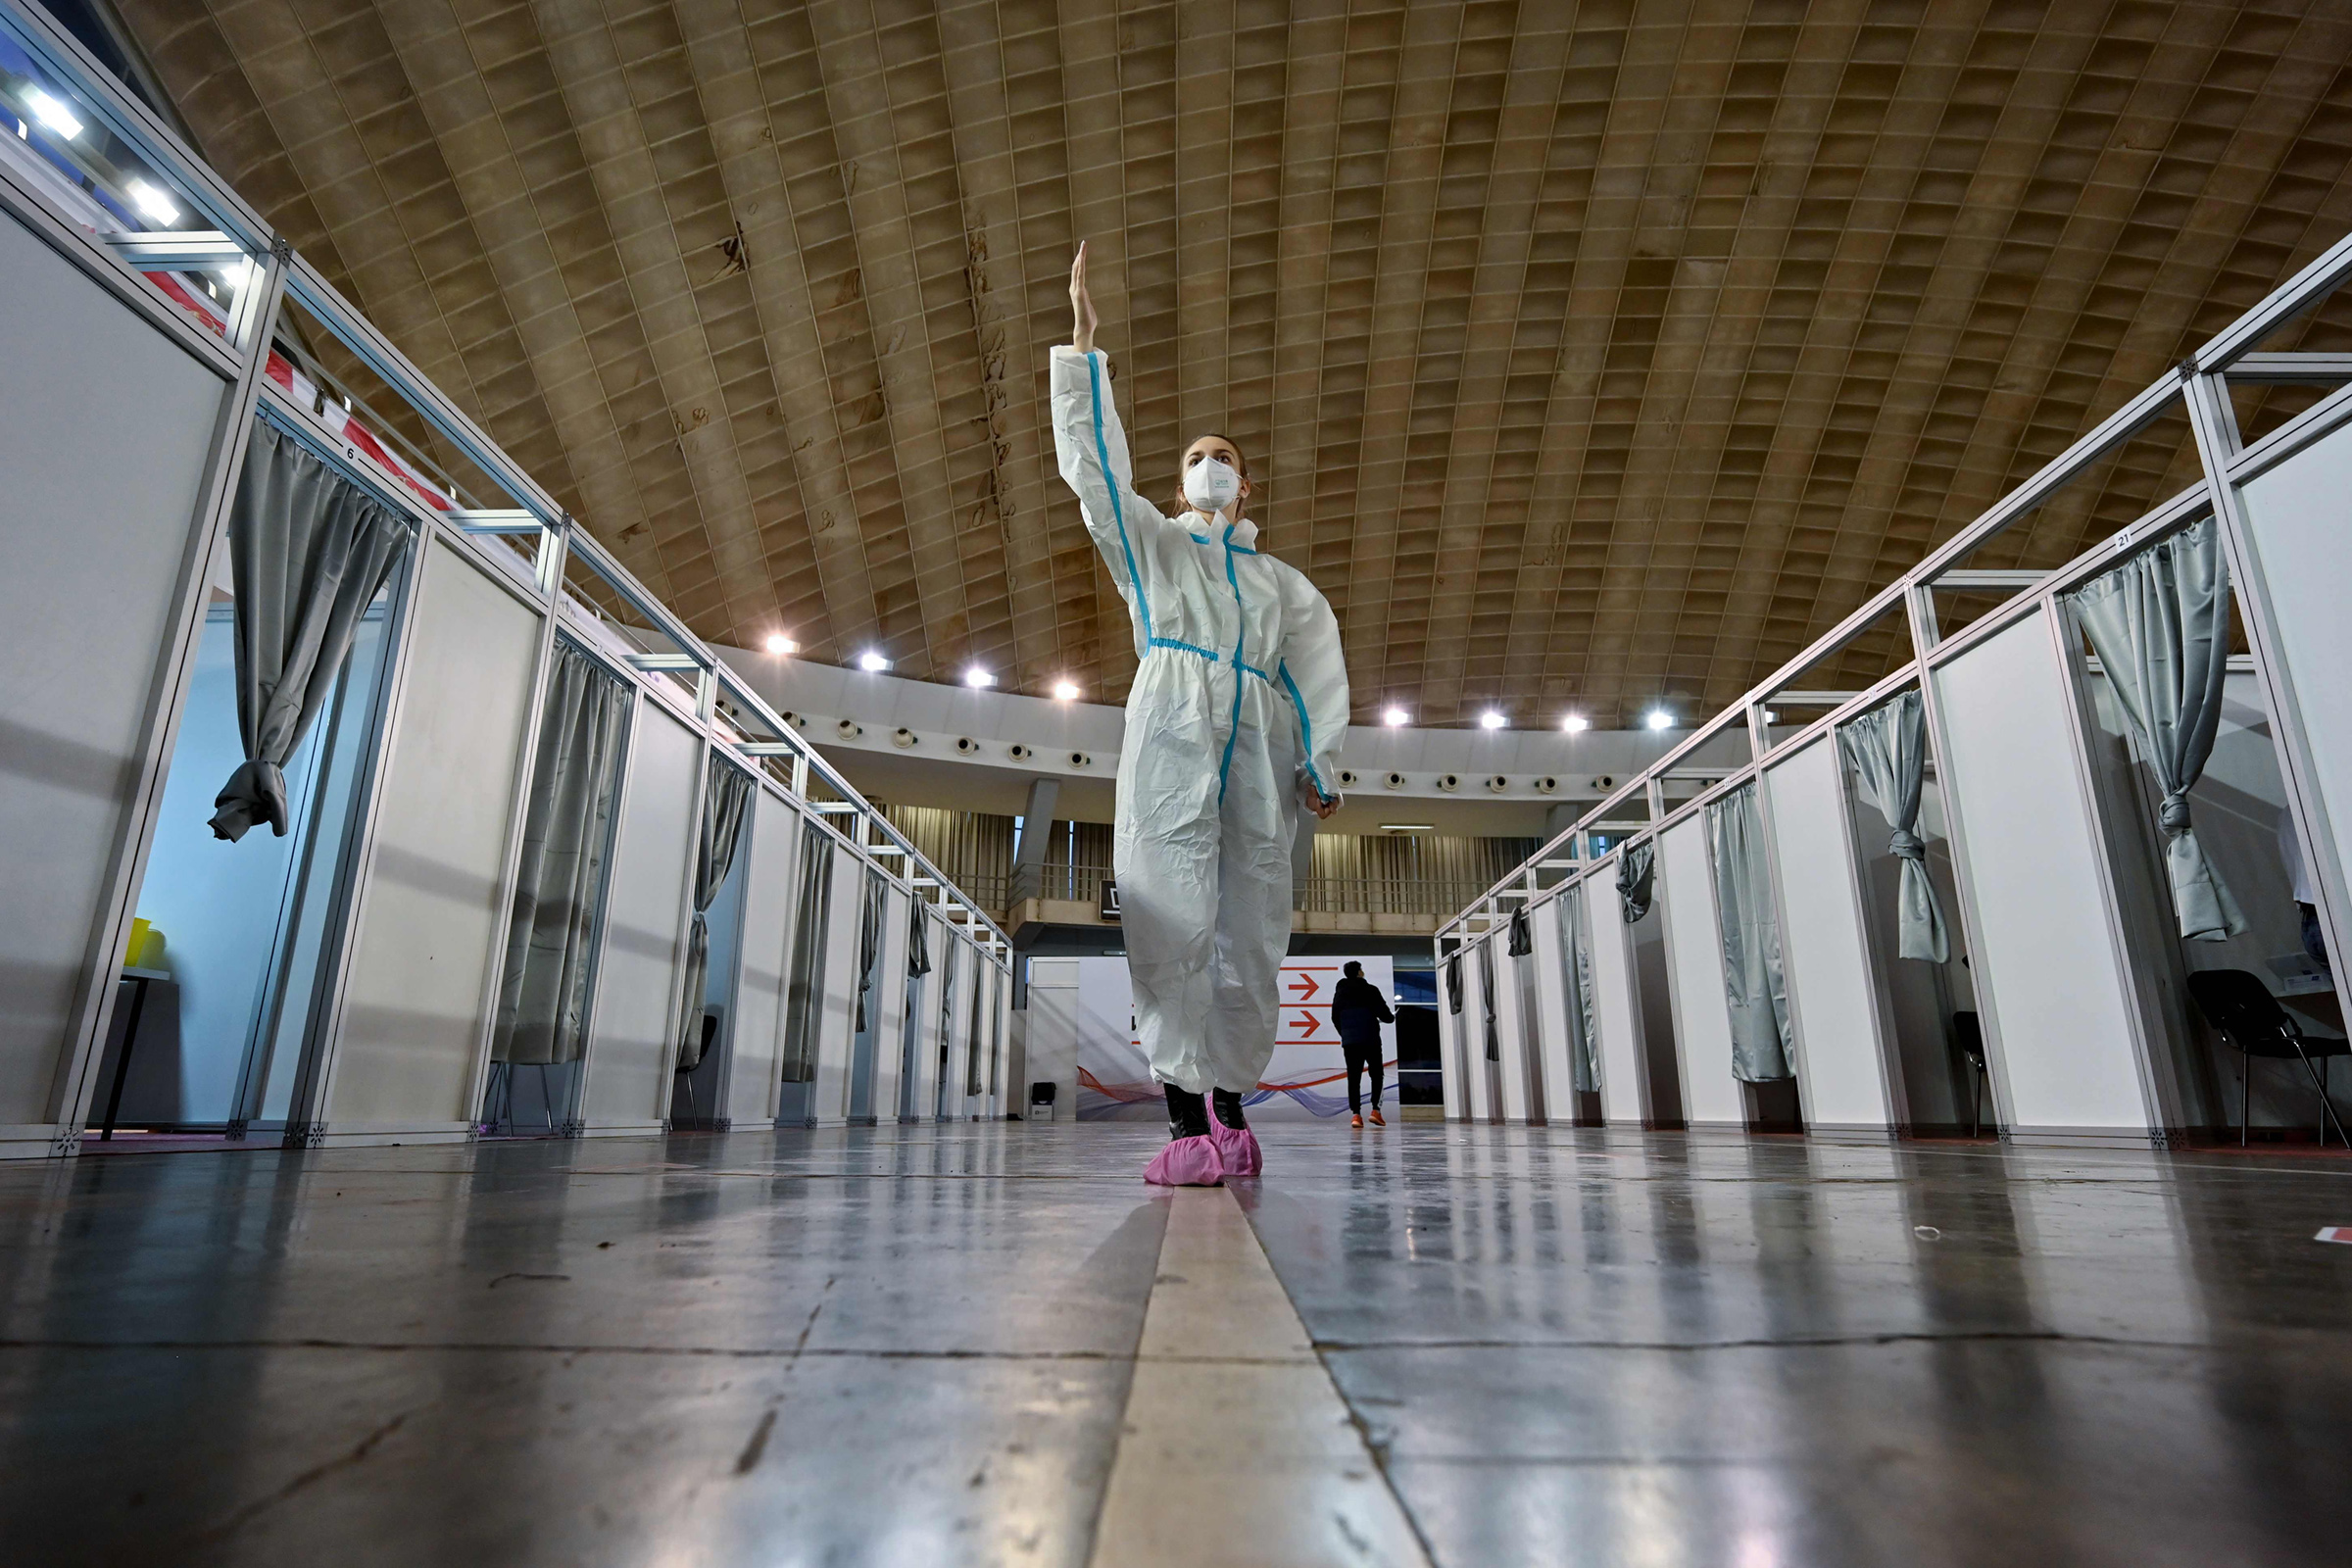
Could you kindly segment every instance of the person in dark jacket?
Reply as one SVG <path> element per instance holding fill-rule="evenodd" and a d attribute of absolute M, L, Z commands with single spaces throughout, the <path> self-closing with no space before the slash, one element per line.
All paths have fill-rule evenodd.
<path fill-rule="evenodd" d="M 1332 1005 L 1334 1025 L 1341 1038 L 1347 1069 L 1351 1126 L 1360 1129 L 1364 1124 L 1364 1106 L 1359 1095 L 1359 1072 L 1369 1073 L 1371 1091 L 1370 1119 L 1375 1126 L 1386 1126 L 1380 1107 L 1384 1081 L 1383 1050 L 1379 1025 L 1396 1020 L 1378 989 L 1362 977 L 1360 962 L 1348 961 L 1335 991 Z"/>

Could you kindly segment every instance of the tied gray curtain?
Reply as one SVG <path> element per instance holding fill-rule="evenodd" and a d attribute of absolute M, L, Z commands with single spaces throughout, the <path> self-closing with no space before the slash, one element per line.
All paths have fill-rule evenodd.
<path fill-rule="evenodd" d="M 1532 926 L 1523 905 L 1514 909 L 1508 924 L 1508 955 L 1515 957 L 1525 956 L 1533 952 Z"/>
<path fill-rule="evenodd" d="M 257 419 L 228 521 L 234 595 L 234 646 L 238 717 L 245 758 L 217 797 L 210 824 L 217 838 L 235 842 L 257 823 L 268 821 L 276 837 L 288 832 L 289 810 L 282 769 L 329 696 L 364 611 L 380 591 L 408 544 L 411 529 L 402 514 L 365 494 L 293 439 Z"/>
<path fill-rule="evenodd" d="M 1626 847 L 1620 855 L 1615 885 L 1620 898 L 1624 923 L 1636 924 L 1647 915 L 1652 904 L 1654 877 L 1654 841 L 1643 839 Z"/>
<path fill-rule="evenodd" d="M 821 1005 L 821 973 L 830 912 L 832 838 L 815 820 L 804 821 L 799 868 L 800 878 L 785 1004 L 785 1039 L 780 1073 L 783 1083 L 810 1082 L 814 1079 Z"/>
<path fill-rule="evenodd" d="M 932 965 L 928 951 L 927 920 L 921 900 L 910 901 L 911 911 L 907 956 L 907 973 L 910 978 L 919 978 L 931 972 Z"/>
<path fill-rule="evenodd" d="M 1890 831 L 1889 850 L 1899 858 L 1898 919 L 1898 954 L 1902 957 L 1943 963 L 1949 956 L 1946 923 L 1926 861 L 1925 844 L 1916 834 L 1925 773 L 1925 720 L 1922 694 L 1913 689 L 1838 730 L 1838 746 L 1845 762 L 1854 770 L 1862 796 L 1879 810 Z"/>
<path fill-rule="evenodd" d="M 708 770 L 705 805 L 697 850 L 692 915 L 682 992 L 676 1071 L 692 1071 L 703 1055 L 705 1000 L 709 963 L 709 932 L 707 914 L 739 853 L 754 786 L 749 773 L 713 759 Z"/>
<path fill-rule="evenodd" d="M 1478 943 L 1478 957 L 1485 1044 L 1485 1058 L 1491 1061 L 1500 1061 L 1493 940 L 1491 936 Z"/>
<path fill-rule="evenodd" d="M 1448 956 L 1446 969 L 1448 1009 L 1449 1013 L 1457 1015 L 1463 1010 L 1461 957 L 1458 950 Z"/>
<path fill-rule="evenodd" d="M 854 1032 L 864 1033 L 870 1025 L 869 1000 L 877 968 L 886 912 L 887 885 L 882 877 L 869 869 L 864 879 L 858 938 L 858 980 Z"/>
<path fill-rule="evenodd" d="M 1736 1077 L 1751 1084 L 1791 1078 L 1789 1055 L 1792 1037 L 1781 945 L 1754 786 L 1751 782 L 1704 808 L 1711 841 Z"/>
<path fill-rule="evenodd" d="M 632 695 L 630 688 L 570 643 L 559 637 L 533 763 L 491 1060 L 544 1066 L 576 1060 L 582 1053 L 592 955 Z"/>
<path fill-rule="evenodd" d="M 1590 950 L 1585 929 L 1584 895 L 1573 888 L 1556 901 L 1559 910 L 1563 986 L 1571 1048 L 1569 1052 L 1573 1089 L 1579 1093 L 1596 1092 L 1600 1086 L 1596 1057 Z"/>
<path fill-rule="evenodd" d="M 2216 524 L 2208 517 L 2085 585 L 2073 596 L 2076 612 L 2164 793 L 2159 816 L 2173 895 L 2183 938 L 2218 942 L 2247 929 L 2243 914 L 2197 841 L 2186 795 L 2200 777 L 2215 743 L 2226 682 L 2230 601 L 2228 572 Z"/>

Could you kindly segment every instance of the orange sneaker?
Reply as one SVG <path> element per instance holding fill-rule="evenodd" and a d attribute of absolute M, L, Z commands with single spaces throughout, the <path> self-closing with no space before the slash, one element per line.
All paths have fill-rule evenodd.
<path fill-rule="evenodd" d="M 1377 1127 L 1385 1127 L 1385 1120 L 1380 1111 L 1376 1107 L 1368 1113 L 1371 1123 Z"/>
<path fill-rule="evenodd" d="M 1351 1114 L 1351 1128 L 1359 1130 L 1365 1125 L 1361 1114 Z"/>

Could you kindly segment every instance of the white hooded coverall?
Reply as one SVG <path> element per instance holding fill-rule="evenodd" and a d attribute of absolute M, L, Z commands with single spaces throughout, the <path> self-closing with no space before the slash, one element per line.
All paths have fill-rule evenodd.
<path fill-rule="evenodd" d="M 1155 1079 L 1196 1093 L 1254 1091 L 1273 1050 L 1279 1018 L 1278 981 L 1292 927 L 1294 843 L 1302 786 L 1338 798 L 1336 758 L 1346 733 L 1349 700 L 1336 618 L 1323 597 L 1298 570 L 1254 549 L 1255 524 L 1189 512 L 1172 520 L 1135 493 L 1126 438 L 1112 404 L 1105 357 L 1060 346 L 1051 356 L 1052 408 L 1059 467 L 1133 616 L 1139 666 L 1130 694 L 1118 775 L 1113 856 L 1139 1032 Z"/>

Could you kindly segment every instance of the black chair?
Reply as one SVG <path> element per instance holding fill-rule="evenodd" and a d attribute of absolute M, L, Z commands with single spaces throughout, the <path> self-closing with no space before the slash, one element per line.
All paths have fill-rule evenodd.
<path fill-rule="evenodd" d="M 1973 1010 L 1955 1010 L 1951 1019 L 1953 1045 L 1972 1071 L 1972 1138 L 1981 1135 L 1981 1103 L 1988 1073 L 1980 1014 Z"/>
<path fill-rule="evenodd" d="M 2247 1058 L 2241 1090 L 2241 1148 L 2247 1143 L 2252 1058 L 2300 1059 L 2320 1096 L 2322 1114 L 2318 1130 L 2320 1143 L 2324 1146 L 2328 1125 L 2352 1148 L 2329 1098 L 2327 1080 L 2316 1061 L 2352 1054 L 2352 1042 L 2338 1036 L 2308 1036 L 2293 1016 L 2281 1006 L 2259 978 L 2250 972 L 2231 968 L 2190 972 L 2187 978 L 2189 992 L 2210 1025 Z"/>
<path fill-rule="evenodd" d="M 1030 1087 L 1029 1100 L 1029 1113 L 1031 1120 L 1040 1119 L 1041 1106 L 1044 1120 L 1054 1120 L 1056 1114 L 1057 1082 L 1049 1080 L 1035 1081 Z"/>

